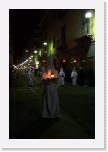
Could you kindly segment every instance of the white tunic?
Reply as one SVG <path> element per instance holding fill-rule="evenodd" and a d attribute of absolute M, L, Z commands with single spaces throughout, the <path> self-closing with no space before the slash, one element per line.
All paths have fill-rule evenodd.
<path fill-rule="evenodd" d="M 64 85 L 64 82 L 65 74 L 62 68 L 61 67 L 59 74 L 58 83 L 59 87 L 60 85 Z"/>
<path fill-rule="evenodd" d="M 28 83 L 31 87 L 33 84 L 33 72 L 32 71 L 28 71 Z"/>
<path fill-rule="evenodd" d="M 76 86 L 77 75 L 78 75 L 76 71 L 74 69 L 71 73 L 72 83 L 73 86 Z"/>
<path fill-rule="evenodd" d="M 58 98 L 57 85 L 53 83 L 52 83 L 48 85 L 44 88 L 43 98 L 43 102 L 42 117 L 45 118 L 55 118 L 60 116 L 59 109 L 59 102 Z"/>
<path fill-rule="evenodd" d="M 59 106 L 58 91 L 58 87 L 56 81 L 57 80 L 43 80 L 43 96 L 42 103 L 43 101 L 42 105 L 43 103 L 42 112 L 42 117 L 45 118 L 56 118 L 60 116 L 59 110 Z"/>

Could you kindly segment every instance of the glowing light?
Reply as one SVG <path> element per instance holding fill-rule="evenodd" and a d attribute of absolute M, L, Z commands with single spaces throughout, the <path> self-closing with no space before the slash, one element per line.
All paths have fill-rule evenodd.
<path fill-rule="evenodd" d="M 92 17 L 92 13 L 91 12 L 87 12 L 85 15 L 86 18 L 91 18 Z"/>
<path fill-rule="evenodd" d="M 28 58 L 31 59 L 31 57 Z"/>
<path fill-rule="evenodd" d="M 30 57 L 33 58 L 33 55 Z"/>
<path fill-rule="evenodd" d="M 72 62 L 76 63 L 78 61 L 75 60 Z"/>
<path fill-rule="evenodd" d="M 37 53 L 37 50 L 35 50 L 34 53 Z"/>
<path fill-rule="evenodd" d="M 54 47 L 53 41 L 50 41 L 48 45 L 48 51 L 49 55 L 54 55 L 56 51 Z"/>
<path fill-rule="evenodd" d="M 54 78 L 54 74 L 51 74 L 51 78 Z"/>
<path fill-rule="evenodd" d="M 36 69 L 37 68 L 39 67 L 39 61 L 35 60 Z"/>
<path fill-rule="evenodd" d="M 39 54 L 41 57 L 41 50 L 40 48 Z"/>
<path fill-rule="evenodd" d="M 39 64 L 39 61 L 36 61 L 36 64 Z"/>
<path fill-rule="evenodd" d="M 43 73 L 42 76 L 42 78 L 48 80 L 46 79 L 51 79 L 59 77 L 58 76 L 56 71 L 47 70 L 49 71 Z"/>
<path fill-rule="evenodd" d="M 44 42 L 43 45 L 46 46 L 47 46 L 47 42 Z"/>

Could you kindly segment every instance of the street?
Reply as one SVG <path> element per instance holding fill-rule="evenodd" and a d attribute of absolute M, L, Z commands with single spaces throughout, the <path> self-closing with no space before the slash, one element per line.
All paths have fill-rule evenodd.
<path fill-rule="evenodd" d="M 9 138 L 12 139 L 94 139 L 95 137 L 95 87 L 81 86 L 74 87 L 73 88 L 71 84 L 65 84 L 64 86 L 60 86 L 58 89 L 61 116 L 60 120 L 54 119 L 43 119 L 41 118 L 42 96 L 42 83 L 39 77 L 38 76 L 34 76 L 34 85 L 35 86 L 31 87 L 28 86 L 26 76 L 19 72 L 14 79 L 12 85 L 10 85 L 9 92 Z"/>

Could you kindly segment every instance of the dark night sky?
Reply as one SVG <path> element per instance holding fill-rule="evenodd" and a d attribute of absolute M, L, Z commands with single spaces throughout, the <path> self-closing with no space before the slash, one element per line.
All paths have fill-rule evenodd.
<path fill-rule="evenodd" d="M 27 44 L 34 29 L 38 29 L 38 26 L 46 10 L 42 9 L 10 9 L 9 12 L 9 26 L 10 24 L 9 28 L 11 29 L 10 32 L 11 36 L 14 49 L 15 53 L 15 57 L 18 56 L 20 56 L 22 51 L 26 48 Z"/>

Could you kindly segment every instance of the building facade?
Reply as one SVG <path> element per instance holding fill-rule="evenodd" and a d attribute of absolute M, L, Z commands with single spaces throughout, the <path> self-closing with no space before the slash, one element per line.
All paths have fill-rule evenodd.
<path fill-rule="evenodd" d="M 52 57 L 53 58 L 58 57 L 61 64 L 61 62 L 62 62 L 70 64 L 74 63 L 83 64 L 89 60 L 90 60 L 93 62 L 94 62 L 95 56 L 95 10 L 77 9 L 72 10 L 70 9 L 60 10 L 54 9 L 56 10 L 49 10 L 49 12 L 45 20 L 44 24 L 43 41 L 46 41 L 47 43 L 47 55 Z M 86 13 L 91 13 L 92 15 L 88 17 L 87 15 L 86 17 Z"/>

